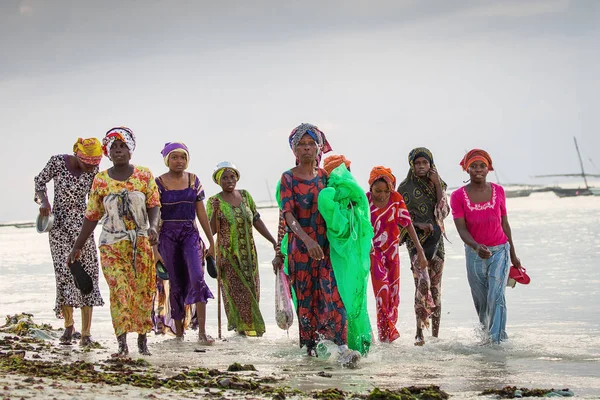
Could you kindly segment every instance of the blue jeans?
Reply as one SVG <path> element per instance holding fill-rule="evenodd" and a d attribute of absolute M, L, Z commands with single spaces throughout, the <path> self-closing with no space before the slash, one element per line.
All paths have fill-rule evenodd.
<path fill-rule="evenodd" d="M 493 255 L 488 259 L 481 259 L 474 250 L 465 245 L 467 275 L 474 303 L 480 322 L 489 334 L 491 342 L 497 343 L 508 338 L 505 330 L 507 314 L 505 296 L 505 292 L 510 264 L 510 246 L 508 242 L 502 245 L 488 247 Z"/>

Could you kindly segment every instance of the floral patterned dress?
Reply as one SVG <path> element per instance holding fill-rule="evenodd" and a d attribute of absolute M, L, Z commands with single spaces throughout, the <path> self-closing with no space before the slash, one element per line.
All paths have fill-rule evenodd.
<path fill-rule="evenodd" d="M 49 234 L 50 249 L 52 254 L 56 283 L 56 298 L 54 311 L 58 318 L 62 318 L 62 306 L 82 307 L 87 306 L 102 306 L 104 303 L 98 287 L 98 281 L 99 271 L 96 247 L 93 234 L 88 239 L 83 247 L 80 260 L 84 269 L 93 280 L 93 289 L 91 293 L 84 296 L 76 286 L 72 275 L 67 265 L 67 260 L 73 246 L 81 230 L 86 206 L 86 197 L 90 190 L 97 168 L 94 172 L 77 175 L 70 171 L 67 165 L 67 155 L 56 155 L 51 157 L 44 169 L 34 179 L 36 193 L 40 191 L 46 192 L 46 184 L 53 179 L 54 186 L 54 198 L 52 206 L 52 212 L 55 219 Z M 35 201 L 41 205 L 41 200 L 36 194 Z"/>
<path fill-rule="evenodd" d="M 387 207 L 380 208 L 373 204 L 371 192 L 367 193 L 371 214 L 371 221 L 374 229 L 373 248 L 371 255 L 371 275 L 373 288 L 376 300 L 378 333 L 380 342 L 391 342 L 397 339 L 400 335 L 395 326 L 398 319 L 399 293 L 400 287 L 400 263 L 399 250 L 400 226 L 406 227 L 411 221 L 409 213 L 402 197 L 398 192 L 392 190 Z"/>
<path fill-rule="evenodd" d="M 296 308 L 299 324 L 300 347 L 307 346 L 309 350 L 314 349 L 319 340 L 330 340 L 339 345 L 347 344 L 347 328 L 348 324 L 346 310 L 339 293 L 330 258 L 330 248 L 327 240 L 325 222 L 318 209 L 317 199 L 320 191 L 327 186 L 327 173 L 320 168 L 316 177 L 311 180 L 303 180 L 293 175 L 292 171 L 287 171 L 282 175 L 280 183 L 280 192 L 283 214 L 289 212 L 293 214 L 304 231 L 319 244 L 325 256 L 322 260 L 316 260 L 310 257 L 307 247 L 294 233 L 288 231 L 288 263 L 290 282 L 296 294 Z"/>
<path fill-rule="evenodd" d="M 243 200 L 237 207 L 228 203 L 218 194 L 209 198 L 207 210 L 209 218 L 212 218 L 213 212 L 217 212 L 219 225 L 217 249 L 219 253 L 221 272 L 224 306 L 228 321 L 228 330 L 233 330 L 255 336 L 261 336 L 265 331 L 265 324 L 259 307 L 260 293 L 260 283 L 257 252 L 253 236 L 253 225 L 260 217 L 252 197 L 246 190 L 239 190 Z"/>
<path fill-rule="evenodd" d="M 110 311 L 116 336 L 129 332 L 144 334 L 152 330 L 153 295 L 155 288 L 155 269 L 153 252 L 147 235 L 148 221 L 147 208 L 160 207 L 160 199 L 156 184 L 151 172 L 145 167 L 135 166 L 133 174 L 126 181 L 119 181 L 111 178 L 106 170 L 97 174 L 92 185 L 85 217 L 93 221 L 99 221 L 104 215 L 103 228 L 99 242 L 101 265 L 110 290 Z"/>

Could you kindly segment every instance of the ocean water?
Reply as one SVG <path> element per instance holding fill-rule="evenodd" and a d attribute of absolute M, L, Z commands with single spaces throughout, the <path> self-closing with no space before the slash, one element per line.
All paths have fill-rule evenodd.
<path fill-rule="evenodd" d="M 538 193 L 526 198 L 508 199 L 509 218 L 518 255 L 532 280 L 530 285 L 507 288 L 508 324 L 509 341 L 497 346 L 482 346 L 476 332 L 477 319 L 466 278 L 463 246 L 449 216 L 446 223 L 449 240 L 443 279 L 442 322 L 439 340 L 427 336 L 424 348 L 413 346 L 415 328 L 413 304 L 414 286 L 405 248 L 401 249 L 401 300 L 398 326 L 402 338 L 391 344 L 374 343 L 369 356 L 361 360 L 359 368 L 350 370 L 339 367 L 334 358 L 308 358 L 298 346 L 296 320 L 289 332 L 278 329 L 274 316 L 274 276 L 270 262 L 273 254 L 270 244 L 256 233 L 260 262 L 261 284 L 261 308 L 268 330 L 263 338 L 245 338 L 226 331 L 226 314 L 222 313 L 223 338 L 204 352 L 196 352 L 195 332 L 188 332 L 184 343 L 178 343 L 166 337 L 151 335 L 149 341 L 152 353 L 148 360 L 166 370 L 179 365 L 225 368 L 233 362 L 252 363 L 262 373 L 285 377 L 285 384 L 306 390 L 335 387 L 345 390 L 365 392 L 375 387 L 394 388 L 411 385 L 436 384 L 458 398 L 482 398 L 477 395 L 485 388 L 499 388 L 509 385 L 532 388 L 571 388 L 578 398 L 600 398 L 600 197 L 558 198 L 551 193 Z M 0 315 L 29 312 L 35 315 L 36 320 L 60 327 L 63 323 L 54 317 L 55 284 L 47 236 L 34 229 L 0 228 Z M 94 339 L 111 349 L 116 348 L 108 305 L 108 289 L 101 274 L 101 291 L 107 305 L 94 310 L 92 333 Z M 217 300 L 208 304 L 207 332 L 217 337 Z M 277 209 L 260 210 L 267 225 L 275 234 L 277 222 Z M 369 284 L 369 312 L 373 329 L 376 331 L 374 298 Z M 216 281 L 207 276 L 208 284 L 216 295 Z M 129 339 L 133 357 L 137 357 L 134 337 Z M 319 371 L 327 371 L 332 377 L 316 376 Z M 76 311 L 76 326 L 79 331 L 80 314 Z M 94 359 L 95 355 L 88 353 L 79 357 Z"/>

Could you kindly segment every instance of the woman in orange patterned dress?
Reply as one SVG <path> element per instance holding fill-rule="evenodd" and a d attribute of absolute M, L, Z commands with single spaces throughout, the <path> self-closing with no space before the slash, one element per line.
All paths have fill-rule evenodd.
<path fill-rule="evenodd" d="M 138 332 L 138 349 L 140 354 L 149 355 L 146 334 L 152 330 L 152 321 L 151 316 L 155 283 L 155 272 L 153 251 L 152 246 L 158 241 L 157 228 L 159 219 L 160 199 L 156 184 L 151 172 L 147 168 L 130 164 L 131 154 L 135 148 L 135 136 L 130 129 L 123 127 L 110 129 L 103 140 L 103 150 L 113 163 L 113 167 L 98 173 L 93 182 L 83 225 L 69 257 L 71 262 L 79 258 L 83 244 L 93 231 L 100 219 L 104 216 L 102 231 L 99 241 L 99 246 L 102 269 L 110 290 L 110 305 L 112 321 L 118 343 L 118 352 L 112 356 L 128 356 L 127 332 Z"/>

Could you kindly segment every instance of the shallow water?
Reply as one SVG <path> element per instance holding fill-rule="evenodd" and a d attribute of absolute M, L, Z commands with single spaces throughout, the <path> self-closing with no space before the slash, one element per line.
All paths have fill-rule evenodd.
<path fill-rule="evenodd" d="M 532 279 L 531 285 L 507 288 L 508 332 L 511 340 L 499 346 L 481 346 L 475 330 L 477 320 L 466 278 L 463 247 L 450 218 L 447 222 L 447 259 L 443 277 L 442 324 L 439 340 L 428 337 L 425 347 L 413 347 L 415 323 L 412 302 L 414 287 L 405 249 L 402 249 L 400 318 L 398 324 L 402 337 L 392 344 L 374 344 L 368 357 L 361 360 L 359 369 L 341 369 L 333 359 L 310 359 L 297 345 L 298 330 L 295 324 L 288 333 L 277 328 L 274 317 L 274 277 L 270 263 L 273 253 L 269 243 L 257 235 L 261 274 L 261 307 L 268 331 L 263 338 L 245 338 L 226 331 L 226 318 L 223 311 L 223 335 L 226 341 L 219 341 L 204 352 L 193 352 L 201 348 L 194 343 L 195 332 L 189 332 L 183 344 L 158 336 L 150 335 L 151 363 L 168 368 L 183 365 L 225 368 L 234 361 L 254 364 L 262 374 L 286 375 L 288 384 L 303 389 L 334 387 L 346 390 L 366 391 L 376 386 L 392 388 L 418 384 L 436 384 L 459 398 L 475 397 L 484 388 L 500 388 L 506 385 L 547 388 L 571 388 L 578 398 L 600 398 L 600 270 L 597 265 L 600 254 L 600 197 L 559 199 L 550 193 L 538 193 L 526 198 L 508 199 L 509 217 L 518 254 Z M 54 318 L 55 283 L 47 236 L 38 234 L 32 229 L 0 228 L 0 315 L 29 312 L 35 315 L 37 321 L 60 327 L 63 322 Z M 107 306 L 94 309 L 92 332 L 95 339 L 111 349 L 115 347 L 108 305 L 108 287 L 101 277 L 101 290 Z M 217 336 L 216 300 L 208 304 L 207 331 Z M 277 210 L 260 210 L 267 225 L 275 233 Z M 375 319 L 374 299 L 369 285 L 369 311 L 373 328 Z M 209 285 L 216 295 L 216 281 L 207 277 Z M 331 378 L 316 376 L 322 370 L 332 374 Z M 79 330 L 80 316 L 76 311 L 76 326 Z M 135 349 L 135 341 L 132 336 L 129 348 Z M 93 359 L 94 353 L 81 356 Z"/>

